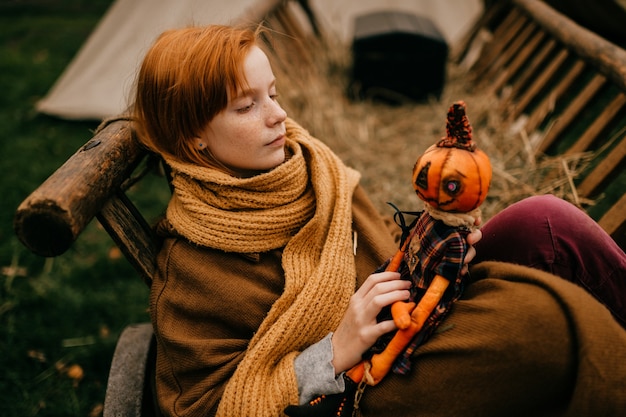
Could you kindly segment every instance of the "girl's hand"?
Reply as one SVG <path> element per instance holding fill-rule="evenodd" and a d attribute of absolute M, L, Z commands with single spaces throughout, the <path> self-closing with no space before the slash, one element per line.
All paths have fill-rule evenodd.
<path fill-rule="evenodd" d="M 469 244 L 469 248 L 467 253 L 464 259 L 464 264 L 461 271 L 461 274 L 465 275 L 468 271 L 468 267 L 469 263 L 473 260 L 476 255 L 476 251 L 473 245 L 482 239 L 482 233 L 480 229 L 476 229 L 467 235 L 466 239 L 468 244 Z M 480 226 L 480 219 L 478 219 L 476 226 Z"/>
<path fill-rule="evenodd" d="M 369 276 L 351 298 L 347 309 L 342 320 L 332 336 L 333 354 L 334 352 L 333 363 L 337 374 L 350 368 L 360 361 L 363 353 L 374 344 L 380 336 L 396 329 L 393 320 L 378 322 L 376 318 L 382 308 L 395 302 L 409 299 L 410 281 L 400 280 L 400 274 L 396 272 L 380 272 Z"/>

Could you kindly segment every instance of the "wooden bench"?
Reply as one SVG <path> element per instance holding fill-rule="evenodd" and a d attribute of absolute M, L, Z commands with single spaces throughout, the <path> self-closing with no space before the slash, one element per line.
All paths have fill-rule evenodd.
<path fill-rule="evenodd" d="M 537 0 L 515 0 L 511 2 L 496 2 L 496 7 L 488 9 L 457 55 L 458 59 L 465 57 L 481 31 L 490 31 L 492 38 L 470 69 L 471 80 L 481 89 L 501 95 L 502 118 L 512 124 L 522 119 L 528 137 L 538 132 L 533 152 L 560 154 L 596 150 L 599 163 L 575 181 L 580 205 L 591 211 L 598 206 L 589 205 L 591 198 L 607 193 L 611 186 L 623 187 L 624 168 L 620 165 L 625 155 L 624 113 L 626 84 L 626 52 L 586 31 Z M 68 249 L 95 216 L 149 287 L 154 273 L 158 242 L 144 216 L 127 195 L 127 190 L 160 162 L 145 150 L 135 140 L 129 120 L 121 116 L 104 122 L 91 139 L 72 156 L 18 207 L 15 218 L 15 232 L 25 246 L 36 254 L 47 257 L 59 256 Z M 103 416 L 158 416 L 153 399 L 151 386 L 154 357 L 154 342 L 150 323 L 127 327 L 120 337 L 111 367 Z M 621 190 L 598 217 L 601 225 L 624 247 L 624 226 L 626 215 L 626 199 Z M 262 15 L 273 27 L 300 39 L 304 36 L 285 2 L 278 1 Z M 292 46 L 297 53 L 308 54 L 297 41 Z M 582 113 L 592 108 L 595 112 L 588 117 Z"/>

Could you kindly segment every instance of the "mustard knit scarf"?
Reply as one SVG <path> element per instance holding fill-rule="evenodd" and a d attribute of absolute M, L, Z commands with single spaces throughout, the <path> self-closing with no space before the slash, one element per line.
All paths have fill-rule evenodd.
<path fill-rule="evenodd" d="M 215 170 L 167 160 L 173 169 L 175 193 L 167 210 L 167 217 L 177 231 L 196 244 L 233 252 L 260 252 L 283 247 L 282 265 L 285 276 L 285 290 L 273 306 L 250 342 L 244 358 L 227 384 L 218 411 L 217 416 L 281 416 L 286 405 L 298 403 L 298 391 L 293 362 L 298 353 L 336 328 L 354 291 L 356 271 L 352 249 L 351 205 L 353 192 L 361 176 L 355 171 L 346 167 L 330 149 L 288 118 L 287 123 L 287 149 L 293 156 L 272 171 L 250 178 L 236 178 Z"/>

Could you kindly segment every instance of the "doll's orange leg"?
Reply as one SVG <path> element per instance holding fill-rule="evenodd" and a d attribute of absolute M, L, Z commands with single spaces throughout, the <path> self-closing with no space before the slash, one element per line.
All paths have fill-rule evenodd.
<path fill-rule="evenodd" d="M 421 330 L 422 326 L 433 311 L 440 302 L 449 284 L 449 281 L 440 275 L 436 275 L 422 298 L 411 314 L 412 322 L 416 324 L 418 327 L 417 331 Z"/>
<path fill-rule="evenodd" d="M 433 280 L 426 292 L 411 314 L 411 322 L 409 327 L 398 330 L 392 339 L 383 351 L 373 356 L 371 360 L 371 367 L 370 374 L 373 380 L 372 386 L 380 382 L 389 371 L 396 359 L 421 329 L 427 319 L 440 301 L 449 284 L 448 280 L 438 275 Z"/>

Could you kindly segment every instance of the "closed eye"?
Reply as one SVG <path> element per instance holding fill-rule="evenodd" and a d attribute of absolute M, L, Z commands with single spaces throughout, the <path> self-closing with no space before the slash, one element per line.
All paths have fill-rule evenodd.
<path fill-rule="evenodd" d="M 254 106 L 254 102 L 251 103 L 242 107 L 237 108 L 237 112 L 240 113 L 246 113 L 250 111 Z"/>

